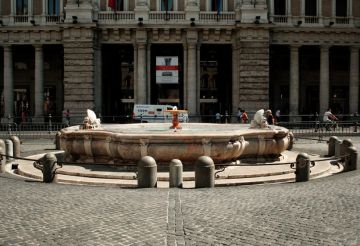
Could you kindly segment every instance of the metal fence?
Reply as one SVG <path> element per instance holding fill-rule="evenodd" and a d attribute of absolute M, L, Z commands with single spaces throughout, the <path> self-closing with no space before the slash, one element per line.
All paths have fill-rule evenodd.
<path fill-rule="evenodd" d="M 337 124 L 328 124 L 321 121 L 321 117 L 312 115 L 301 115 L 291 116 L 285 115 L 281 117 L 281 121 L 275 124 L 287 128 L 292 132 L 293 132 L 295 137 L 314 136 L 320 139 L 320 138 L 333 135 L 358 135 L 360 132 L 360 119 L 358 116 L 348 115 L 337 116 L 340 120 L 335 123 Z M 60 130 L 70 125 L 77 125 L 82 124 L 83 116 L 72 116 L 69 122 L 49 117 L 41 119 L 41 122 L 35 122 L 40 120 L 33 118 L 33 120 L 25 122 L 19 122 L 19 119 L 15 118 L 8 118 L 7 123 L 0 123 L 0 138 L 7 138 L 10 134 L 19 136 L 19 138 L 54 138 L 54 135 Z M 189 122 L 231 124 L 240 124 L 236 116 L 232 115 L 221 115 L 221 119 L 216 119 L 215 115 L 189 115 Z M 123 115 L 121 116 L 100 116 L 101 122 L 106 123 L 115 123 L 119 124 L 130 123 L 136 123 L 130 115 Z M 171 118 L 157 122 L 166 122 L 171 123 Z M 252 113 L 249 113 L 249 119 L 253 118 Z"/>

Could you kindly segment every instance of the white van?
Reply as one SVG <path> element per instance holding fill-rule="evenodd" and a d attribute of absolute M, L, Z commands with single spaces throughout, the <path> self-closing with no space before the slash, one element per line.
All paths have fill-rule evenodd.
<path fill-rule="evenodd" d="M 169 112 L 165 112 L 165 110 L 171 110 L 175 107 L 171 105 L 156 105 L 140 104 L 136 104 L 134 105 L 133 116 L 133 120 L 137 122 L 146 122 L 150 123 L 159 122 L 171 122 L 173 117 L 171 113 Z M 188 122 L 188 114 L 186 113 L 179 113 L 179 117 L 178 117 L 180 122 Z"/>

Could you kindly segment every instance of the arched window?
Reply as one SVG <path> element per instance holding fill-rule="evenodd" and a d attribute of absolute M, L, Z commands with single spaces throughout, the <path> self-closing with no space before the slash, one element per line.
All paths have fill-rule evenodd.
<path fill-rule="evenodd" d="M 124 0 L 108 0 L 108 8 L 109 6 L 112 10 L 117 11 L 124 11 Z"/>
<path fill-rule="evenodd" d="M 174 4 L 173 2 L 175 1 L 171 0 L 161 0 L 161 11 L 173 11 L 174 9 Z"/>
<path fill-rule="evenodd" d="M 28 0 L 16 0 L 16 15 L 27 15 L 28 13 Z"/>
<path fill-rule="evenodd" d="M 60 1 L 56 0 L 48 0 L 48 15 L 53 15 L 57 16 L 60 15 Z"/>
<path fill-rule="evenodd" d="M 318 5 L 317 0 L 305 0 L 305 16 L 317 16 L 318 14 L 317 3 Z"/>
<path fill-rule="evenodd" d="M 336 8 L 335 12 L 337 17 L 347 17 L 348 15 L 348 11 L 347 0 L 336 0 L 336 4 L 335 8 Z"/>
<path fill-rule="evenodd" d="M 274 14 L 277 15 L 286 15 L 286 0 L 274 0 Z"/>
<path fill-rule="evenodd" d="M 223 11 L 223 2 L 225 1 L 221 0 L 211 0 L 210 11 L 214 11 L 219 12 Z"/>

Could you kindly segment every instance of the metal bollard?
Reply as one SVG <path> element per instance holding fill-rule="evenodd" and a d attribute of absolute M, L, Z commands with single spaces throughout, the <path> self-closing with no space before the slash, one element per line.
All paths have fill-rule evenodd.
<path fill-rule="evenodd" d="M 55 146 L 56 150 L 61 150 L 60 140 L 61 132 L 57 132 L 55 136 Z"/>
<path fill-rule="evenodd" d="M 9 156 L 13 156 L 13 143 L 10 139 L 6 139 L 5 142 L 6 148 L 5 152 L 6 150 L 6 155 Z M 6 161 L 7 163 L 12 161 L 14 159 L 10 157 L 6 157 Z"/>
<path fill-rule="evenodd" d="M 169 170 L 169 187 L 172 188 L 176 187 L 178 188 L 182 188 L 183 186 L 183 166 L 181 161 L 177 159 L 173 159 L 172 161 L 171 159 Z"/>
<path fill-rule="evenodd" d="M 45 183 L 49 183 L 53 182 L 55 176 L 56 164 L 55 164 L 57 160 L 56 156 L 52 153 L 49 153 L 44 156 L 42 161 L 43 163 L 43 171 L 42 169 L 43 175 L 43 182 Z"/>
<path fill-rule="evenodd" d="M 213 160 L 208 156 L 200 156 L 196 162 L 195 167 L 195 188 L 213 188 L 215 185 L 214 174 L 215 170 L 215 166 Z"/>
<path fill-rule="evenodd" d="M 310 176 L 310 159 L 308 154 L 304 153 L 299 153 L 296 159 L 296 173 L 295 171 L 296 177 L 296 182 L 301 182 L 308 181 Z"/>
<path fill-rule="evenodd" d="M 156 162 L 153 157 L 149 156 L 143 156 L 137 165 L 138 171 L 138 187 L 141 188 L 152 188 L 157 187 L 157 166 Z"/>
<path fill-rule="evenodd" d="M 348 148 L 353 146 L 353 144 L 351 140 L 350 139 L 347 139 L 343 140 L 340 146 L 340 156 L 346 155 L 347 154 L 347 150 Z"/>
<path fill-rule="evenodd" d="M 335 142 L 335 157 L 339 157 L 341 156 L 340 151 L 341 146 L 342 142 L 341 140 L 337 139 Z"/>
<path fill-rule="evenodd" d="M 294 142 L 294 134 L 291 132 L 289 132 L 289 144 L 287 150 L 292 150 Z"/>
<path fill-rule="evenodd" d="M 1 163 L 0 172 L 1 173 L 5 172 L 6 158 L 5 156 L 0 156 L 1 160 L 0 158 Z M 5 143 L 1 138 L 0 141 L 0 153 L 1 155 L 5 155 L 6 153 Z"/>
<path fill-rule="evenodd" d="M 10 137 L 11 142 L 12 140 L 13 146 L 13 156 L 16 157 L 20 157 L 21 150 L 20 143 L 21 145 L 20 140 L 17 136 L 13 135 L 11 136 Z"/>
<path fill-rule="evenodd" d="M 345 166 L 344 167 L 344 171 L 352 171 L 357 170 L 357 164 L 358 154 L 357 149 L 353 146 L 346 148 L 346 151 L 349 156 L 349 157 L 346 158 Z"/>
<path fill-rule="evenodd" d="M 358 122 L 355 122 L 354 125 L 354 132 L 357 132 L 358 124 Z"/>
<path fill-rule="evenodd" d="M 337 141 L 341 141 L 337 138 L 339 137 L 333 136 L 332 135 L 329 139 L 328 144 L 328 156 L 335 156 L 335 145 Z"/>

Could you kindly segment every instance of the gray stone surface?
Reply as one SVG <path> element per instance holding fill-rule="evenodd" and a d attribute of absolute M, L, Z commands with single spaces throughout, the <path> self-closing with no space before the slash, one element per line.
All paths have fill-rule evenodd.
<path fill-rule="evenodd" d="M 358 170 L 321 179 L 300 183 L 244 186 L 206 189 L 127 189 L 51 184 L 45 184 L 38 182 L 26 182 L 1 173 L 0 178 L 1 209 L 0 214 L 0 245 L 360 245 L 360 239 L 360 188 L 360 174 Z M 53 143 L 46 140 L 37 140 L 33 142 L 24 142 L 22 155 L 38 152 L 53 148 Z M 311 154 L 320 151 L 327 152 L 327 144 L 315 142 L 297 141 L 294 148 Z M 355 146 L 359 147 L 360 139 L 353 140 Z"/>

